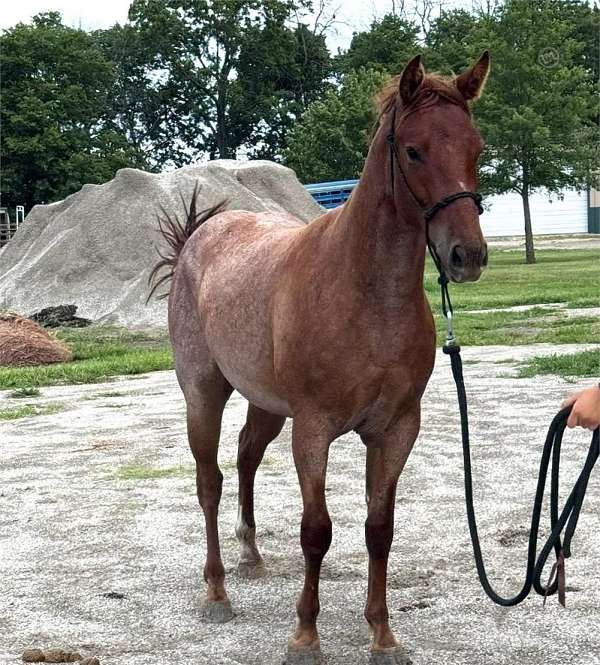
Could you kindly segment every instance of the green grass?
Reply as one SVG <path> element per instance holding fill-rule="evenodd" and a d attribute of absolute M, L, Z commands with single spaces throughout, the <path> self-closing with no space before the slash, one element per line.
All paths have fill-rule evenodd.
<path fill-rule="evenodd" d="M 195 472 L 194 468 L 189 466 L 181 466 L 161 468 L 138 465 L 123 466 L 118 470 L 117 477 L 121 480 L 150 480 L 175 477 L 181 477 L 189 475 Z"/>
<path fill-rule="evenodd" d="M 546 308 L 534 308 L 523 312 L 491 312 L 479 314 L 472 314 L 455 311 L 454 324 L 454 332 L 460 344 L 466 346 L 497 345 L 524 345 L 536 343 L 585 343 L 600 341 L 600 319 L 591 317 L 568 317 L 562 312 Z M 439 345 L 444 342 L 446 334 L 446 326 L 443 317 L 436 313 L 435 318 Z"/>
<path fill-rule="evenodd" d="M 41 391 L 37 388 L 33 387 L 22 387 L 11 392 L 9 395 L 10 398 L 28 398 L 37 397 L 41 395 Z"/>
<path fill-rule="evenodd" d="M 540 250 L 536 251 L 537 263 L 529 265 L 524 263 L 524 251 L 490 249 L 489 266 L 478 283 L 452 284 L 450 288 L 455 308 L 462 310 L 496 308 L 556 302 L 568 303 L 570 307 L 600 306 L 600 264 L 598 250 Z M 439 302 L 439 288 L 437 284 L 437 274 L 429 257 L 426 266 L 425 286 L 432 304 Z"/>
<path fill-rule="evenodd" d="M 0 410 L 0 421 L 8 421 L 33 416 L 50 415 L 61 411 L 64 407 L 60 404 L 50 404 L 42 406 L 27 404 L 21 406 Z"/>
<path fill-rule="evenodd" d="M 25 368 L 0 368 L 0 388 L 30 389 L 35 387 L 61 384 L 75 384 L 98 383 L 120 375 L 135 375 L 172 368 L 172 355 L 166 333 L 131 332 L 114 326 L 92 326 L 87 328 L 75 329 L 58 329 L 57 336 L 71 346 L 73 353 L 73 362 Z"/>
<path fill-rule="evenodd" d="M 550 356 L 540 357 L 535 357 L 524 363 L 520 370 L 519 376 L 524 377 L 530 377 L 542 374 L 550 374 L 559 375 L 565 378 L 578 377 L 590 377 L 596 379 L 600 379 L 600 351 L 596 350 L 592 350 L 569 354 L 554 354 Z"/>

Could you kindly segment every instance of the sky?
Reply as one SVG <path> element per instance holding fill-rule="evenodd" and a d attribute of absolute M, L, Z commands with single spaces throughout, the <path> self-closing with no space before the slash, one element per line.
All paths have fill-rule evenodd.
<path fill-rule="evenodd" d="M 4 2 L 0 17 L 0 29 L 9 27 L 19 22 L 28 22 L 33 15 L 45 11 L 58 11 L 62 14 L 64 22 L 68 25 L 88 30 L 111 27 L 115 22 L 124 23 L 127 19 L 127 13 L 131 0 L 20 0 L 12 2 Z M 341 21 L 328 39 L 330 49 L 336 51 L 338 47 L 348 48 L 353 31 L 365 29 L 376 16 L 380 16 L 391 10 L 393 0 L 331 0 L 331 5 L 340 5 L 339 17 Z M 467 0 L 443 0 L 444 6 L 471 5 Z"/>

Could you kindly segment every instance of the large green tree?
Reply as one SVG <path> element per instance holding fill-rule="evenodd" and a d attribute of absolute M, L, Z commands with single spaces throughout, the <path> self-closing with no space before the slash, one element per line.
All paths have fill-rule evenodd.
<path fill-rule="evenodd" d="M 106 115 L 107 101 L 114 81 L 111 66 L 88 33 L 62 25 L 60 14 L 51 12 L 35 16 L 31 24 L 19 24 L 0 35 L 0 66 L 2 71 L 0 116 L 2 127 L 0 150 L 2 165 L 2 203 L 12 206 L 23 203 L 28 210 L 33 204 L 57 200 L 77 190 L 85 183 L 98 183 L 113 177 L 115 170 L 138 162 L 137 156 L 121 135 L 108 125 Z"/>
<path fill-rule="evenodd" d="M 362 68 L 381 70 L 394 74 L 399 73 L 403 67 L 420 49 L 418 42 L 419 29 L 415 23 L 404 17 L 393 14 L 388 14 L 380 19 L 373 21 L 369 29 L 358 33 L 354 33 L 348 50 L 340 53 L 335 58 L 335 70 L 342 75 Z"/>
<path fill-rule="evenodd" d="M 156 135 L 153 139 L 162 162 L 169 160 L 177 166 L 202 156 L 234 158 L 240 148 L 248 155 L 276 157 L 281 153 L 287 129 L 308 103 L 323 91 L 330 68 L 329 57 L 324 38 L 296 19 L 296 13 L 306 6 L 303 1 L 283 0 L 134 0 L 129 13 L 132 28 L 137 31 L 140 49 L 146 61 L 145 69 L 128 73 L 130 80 L 142 77 L 148 81 L 157 99 L 163 99 L 163 114 L 152 128 Z"/>
<path fill-rule="evenodd" d="M 585 54 L 589 45 L 575 29 L 571 13 L 564 10 L 574 4 L 563 0 L 549 0 L 533 3 L 528 0 L 509 0 L 491 16 L 480 21 L 478 30 L 471 33 L 473 54 L 484 45 L 490 49 L 492 56 L 492 71 L 488 85 L 475 113 L 487 144 L 482 175 L 482 185 L 494 193 L 517 192 L 522 198 L 526 243 L 526 261 L 532 263 L 535 259 L 529 200 L 532 193 L 538 190 L 557 196 L 566 188 L 583 188 L 588 185 L 597 166 L 598 146 L 596 131 L 592 121 L 596 104 L 597 86 L 592 67 L 585 67 Z M 579 11 L 585 11 L 581 2 Z"/>
<path fill-rule="evenodd" d="M 285 158 L 286 164 L 295 170 L 302 182 L 311 182 L 355 178 L 359 177 L 367 152 L 376 117 L 374 97 L 389 76 L 383 72 L 371 69 L 360 69 L 346 74 L 338 89 L 328 91 L 321 100 L 314 102 L 291 132 Z"/>

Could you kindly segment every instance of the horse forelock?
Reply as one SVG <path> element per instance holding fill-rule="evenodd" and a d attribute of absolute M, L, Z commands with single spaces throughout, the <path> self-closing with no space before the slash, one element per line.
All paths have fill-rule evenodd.
<path fill-rule="evenodd" d="M 376 96 L 377 111 L 380 118 L 387 113 L 395 106 L 400 116 L 405 117 L 416 111 L 433 106 L 442 100 L 461 107 L 470 117 L 471 113 L 470 108 L 463 96 L 456 86 L 454 80 L 435 73 L 427 73 L 409 104 L 404 104 L 400 98 L 399 89 L 400 75 L 394 76 Z"/>

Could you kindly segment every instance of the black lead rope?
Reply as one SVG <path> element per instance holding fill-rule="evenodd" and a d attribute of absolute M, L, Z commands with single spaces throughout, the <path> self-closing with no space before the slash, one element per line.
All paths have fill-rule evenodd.
<path fill-rule="evenodd" d="M 468 522 L 478 576 L 485 592 L 495 603 L 505 606 L 514 606 L 526 599 L 533 587 L 538 594 L 544 596 L 552 595 L 559 591 L 559 598 L 564 606 L 564 559 L 571 557 L 571 542 L 575 532 L 590 476 L 599 455 L 599 429 L 594 431 L 584 467 L 573 487 L 562 511 L 559 516 L 559 476 L 562 439 L 571 407 L 559 411 L 551 422 L 543 449 L 531 521 L 525 581 L 521 592 L 510 598 L 505 598 L 496 593 L 489 581 L 483 560 L 474 507 L 470 443 L 466 393 L 463 376 L 460 347 L 454 342 L 443 346 L 443 352 L 449 355 L 459 403 L 463 448 L 466 502 Z M 551 463 L 550 519 L 551 533 L 537 556 L 537 547 L 544 494 L 550 465 Z M 557 560 L 547 587 L 542 584 L 541 579 L 548 557 L 554 548 Z M 564 540 L 560 541 L 564 530 Z"/>
<path fill-rule="evenodd" d="M 392 113 L 390 130 L 386 138 L 390 148 L 390 170 L 392 195 L 395 201 L 395 165 L 397 165 L 406 187 L 416 204 L 424 213 L 427 245 L 439 275 L 438 282 L 440 286 L 442 310 L 447 324 L 447 337 L 442 351 L 450 357 L 452 372 L 456 386 L 460 415 L 464 464 L 466 505 L 468 522 L 478 576 L 484 590 L 494 603 L 504 606 L 515 606 L 527 598 L 532 588 L 545 598 L 558 592 L 560 604 L 565 605 L 565 584 L 564 561 L 571 556 L 571 543 L 575 533 L 590 476 L 600 453 L 599 428 L 593 432 L 591 443 L 584 466 L 565 503 L 563 510 L 559 513 L 559 484 L 562 441 L 571 407 L 560 410 L 551 422 L 542 453 L 537 485 L 531 520 L 525 580 L 520 592 L 509 598 L 502 597 L 491 587 L 483 560 L 474 507 L 471 456 L 467 400 L 460 349 L 453 332 L 453 310 L 448 287 L 449 281 L 429 236 L 429 223 L 438 211 L 462 198 L 471 198 L 477 206 L 479 213 L 483 212 L 481 195 L 475 192 L 463 191 L 445 197 L 429 208 L 422 205 L 408 183 L 395 143 L 395 125 L 396 109 L 394 105 Z M 537 551 L 543 500 L 551 464 L 550 511 L 551 532 L 538 556 Z M 556 557 L 548 584 L 544 586 L 541 580 L 546 563 L 553 549 Z"/>
<path fill-rule="evenodd" d="M 575 533 L 590 476 L 600 453 L 599 428 L 593 432 L 592 439 L 584 466 L 565 503 L 563 510 L 559 513 L 559 484 L 562 441 L 571 407 L 560 410 L 550 424 L 542 453 L 531 520 L 525 580 L 521 591 L 512 597 L 506 598 L 499 595 L 491 586 L 485 568 L 479 537 L 474 506 L 471 455 L 467 400 L 460 349 L 453 332 L 453 309 L 449 295 L 448 280 L 427 234 L 429 249 L 439 274 L 438 282 L 440 286 L 442 310 L 447 323 L 447 337 L 442 351 L 450 357 L 452 372 L 456 386 L 460 415 L 463 450 L 465 495 L 468 522 L 478 576 L 483 589 L 493 602 L 503 606 L 515 606 L 527 598 L 532 589 L 545 598 L 558 592 L 560 604 L 565 605 L 565 570 L 564 561 L 571 556 L 571 543 Z M 551 533 L 538 555 L 537 550 L 543 501 L 550 464 L 551 466 L 550 513 Z M 541 578 L 549 556 L 554 548 L 556 559 L 547 587 L 542 584 Z"/>

